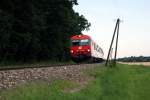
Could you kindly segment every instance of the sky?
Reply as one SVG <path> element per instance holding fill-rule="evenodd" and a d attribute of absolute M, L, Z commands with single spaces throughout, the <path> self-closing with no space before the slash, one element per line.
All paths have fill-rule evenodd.
<path fill-rule="evenodd" d="M 119 18 L 122 20 L 120 24 L 119 40 L 118 47 L 118 52 L 117 56 L 118 58 L 122 57 L 137 56 L 150 56 L 150 0 L 78 0 L 79 5 L 75 6 L 74 5 L 74 10 L 80 14 L 84 15 L 87 20 L 91 23 L 91 26 L 89 31 L 84 31 L 81 33 L 91 36 L 93 40 L 97 42 L 98 44 L 103 50 L 105 54 L 105 58 L 106 58 L 110 44 L 115 26 L 117 18 Z M 113 45 L 113 48 L 115 48 L 115 45 Z"/>

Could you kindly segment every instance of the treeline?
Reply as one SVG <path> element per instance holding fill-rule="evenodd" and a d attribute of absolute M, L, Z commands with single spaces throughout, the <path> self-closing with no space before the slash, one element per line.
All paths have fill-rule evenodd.
<path fill-rule="evenodd" d="M 51 60 L 60 60 L 58 61 L 70 59 L 69 58 L 69 37 L 76 34 L 80 34 L 83 30 L 87 29 L 88 31 L 90 24 L 84 16 L 74 11 L 73 8 L 74 5 L 78 5 L 77 0 L 0 0 L 0 61 L 7 61 L 11 60 L 18 61 L 42 60 L 48 59 Z"/>
<path fill-rule="evenodd" d="M 141 56 L 138 57 L 132 56 L 130 57 L 119 58 L 118 61 L 125 62 L 150 62 L 150 56 L 147 57 Z"/>

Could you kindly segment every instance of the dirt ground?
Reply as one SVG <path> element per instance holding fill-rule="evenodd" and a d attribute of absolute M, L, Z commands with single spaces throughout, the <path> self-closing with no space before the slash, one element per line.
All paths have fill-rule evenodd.
<path fill-rule="evenodd" d="M 119 63 L 132 65 L 139 65 L 150 66 L 150 62 L 119 62 Z"/>

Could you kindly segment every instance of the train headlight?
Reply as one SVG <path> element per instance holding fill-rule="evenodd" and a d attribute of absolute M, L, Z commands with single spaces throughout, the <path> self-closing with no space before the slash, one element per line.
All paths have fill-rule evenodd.
<path fill-rule="evenodd" d="M 69 51 L 72 53 L 73 53 L 73 50 Z"/>
<path fill-rule="evenodd" d="M 90 52 L 90 49 L 86 50 L 89 52 Z"/>

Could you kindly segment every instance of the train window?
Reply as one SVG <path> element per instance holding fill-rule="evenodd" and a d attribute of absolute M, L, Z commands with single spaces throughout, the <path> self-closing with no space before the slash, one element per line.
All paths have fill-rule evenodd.
<path fill-rule="evenodd" d="M 89 45 L 89 39 L 83 39 L 85 40 L 81 40 L 80 45 L 83 45 L 81 46 L 85 45 Z"/>
<path fill-rule="evenodd" d="M 72 46 L 79 46 L 90 45 L 90 40 L 88 39 L 84 39 L 82 40 L 72 40 Z"/>
<path fill-rule="evenodd" d="M 97 52 L 99 48 L 97 44 Z"/>
<path fill-rule="evenodd" d="M 88 42 L 88 39 L 83 39 L 85 40 L 81 40 L 81 42 L 86 43 Z"/>
<path fill-rule="evenodd" d="M 80 44 L 80 40 L 72 40 L 72 46 L 79 46 Z"/>
<path fill-rule="evenodd" d="M 94 43 L 94 50 L 96 50 L 96 45 Z"/>

